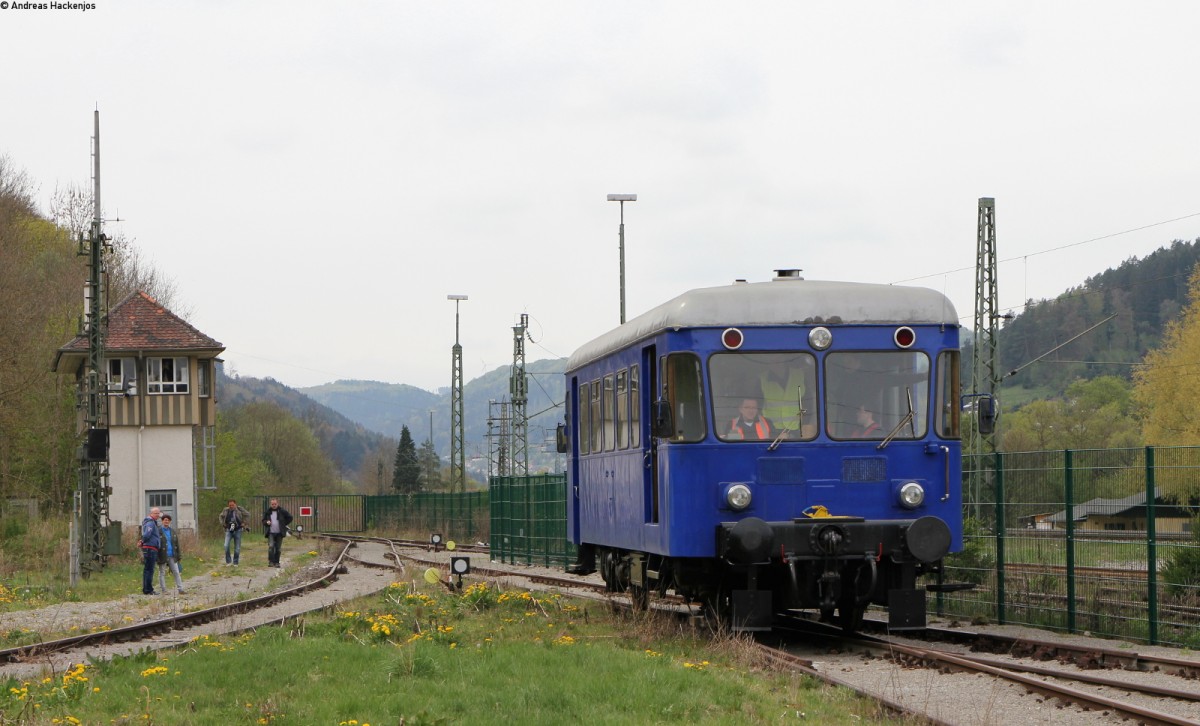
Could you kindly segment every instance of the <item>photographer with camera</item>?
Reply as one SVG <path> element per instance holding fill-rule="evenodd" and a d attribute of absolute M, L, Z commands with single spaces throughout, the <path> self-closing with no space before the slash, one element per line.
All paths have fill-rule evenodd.
<path fill-rule="evenodd" d="M 268 550 L 269 566 L 279 568 L 282 541 L 288 532 L 288 528 L 293 518 L 289 512 L 280 506 L 277 499 L 271 498 L 268 508 L 264 513 L 262 521 L 268 541 Z"/>
<path fill-rule="evenodd" d="M 230 546 L 232 541 L 234 545 L 232 556 L 232 565 L 239 565 L 240 551 L 243 531 L 247 530 L 250 516 L 249 511 L 238 505 L 234 499 L 230 499 L 226 508 L 219 515 L 221 526 L 225 533 L 224 549 L 225 553 L 225 565 L 231 564 L 231 555 Z"/>

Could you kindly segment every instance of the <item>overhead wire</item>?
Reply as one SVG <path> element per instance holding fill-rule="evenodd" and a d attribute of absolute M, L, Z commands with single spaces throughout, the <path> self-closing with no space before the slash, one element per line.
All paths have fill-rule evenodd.
<path fill-rule="evenodd" d="M 1001 264 L 1021 260 L 1025 262 L 1025 303 L 1005 308 L 1005 312 L 1011 312 L 1028 307 L 1028 258 L 1034 257 L 1112 238 L 1200 216 L 1200 211 L 1176 217 L 1092 238 L 1028 253 L 999 260 L 997 264 Z M 975 270 L 975 266 L 958 268 L 895 281 L 888 284 L 900 284 Z M 958 318 L 965 321 L 973 316 L 963 315 Z M 1109 289 L 1126 289 L 1122 287 Z"/>

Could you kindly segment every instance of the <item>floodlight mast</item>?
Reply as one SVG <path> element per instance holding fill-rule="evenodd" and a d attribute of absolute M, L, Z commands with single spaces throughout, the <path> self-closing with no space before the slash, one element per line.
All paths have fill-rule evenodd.
<path fill-rule="evenodd" d="M 620 323 L 624 324 L 626 320 L 625 295 L 625 253 L 623 211 L 623 203 L 627 202 L 633 202 L 637 200 L 637 194 L 607 194 L 607 201 L 615 201 L 620 203 L 619 250 L 619 259 L 620 317 Z"/>

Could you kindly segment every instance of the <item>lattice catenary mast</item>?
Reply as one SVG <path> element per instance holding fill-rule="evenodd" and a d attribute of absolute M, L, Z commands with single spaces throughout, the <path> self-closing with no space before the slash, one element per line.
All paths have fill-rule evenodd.
<path fill-rule="evenodd" d="M 83 412 L 83 440 L 78 450 L 79 475 L 75 506 L 77 546 L 73 551 L 78 559 L 71 566 L 71 581 L 75 581 L 80 572 L 84 577 L 104 567 L 109 510 L 108 467 L 109 432 L 107 426 L 107 390 L 104 357 L 104 341 L 107 322 L 107 273 L 104 254 L 110 250 L 109 239 L 103 234 L 101 212 L 99 112 L 94 111 L 94 181 L 93 218 L 87 238 L 80 234 L 78 255 L 88 257 L 88 280 L 85 284 L 83 330 L 88 342 L 87 367 L 80 382 L 81 408 Z"/>
<path fill-rule="evenodd" d="M 450 294 L 446 298 L 455 302 L 455 342 L 452 349 L 451 413 L 450 482 L 450 492 L 465 492 L 464 412 L 463 407 L 463 378 L 462 347 L 459 341 L 459 304 L 467 299 L 467 295 Z"/>
<path fill-rule="evenodd" d="M 511 448 L 512 476 L 529 476 L 528 458 L 528 427 L 527 412 L 528 392 L 525 363 L 525 349 L 524 344 L 528 323 L 528 314 L 521 314 L 519 326 L 513 326 L 514 340 L 513 364 L 510 375 L 511 417 Z"/>
<path fill-rule="evenodd" d="M 975 340 L 972 363 L 972 400 L 975 404 L 978 423 L 983 405 L 997 405 L 995 394 L 998 381 L 998 323 L 999 319 L 997 282 L 995 202 L 993 198 L 979 198 L 978 203 L 977 247 L 974 325 Z M 996 453 L 994 432 L 982 434 L 978 426 L 972 427 L 969 449 L 978 468 L 984 466 L 980 455 Z M 972 476 L 974 499 L 978 502 L 980 471 Z"/>

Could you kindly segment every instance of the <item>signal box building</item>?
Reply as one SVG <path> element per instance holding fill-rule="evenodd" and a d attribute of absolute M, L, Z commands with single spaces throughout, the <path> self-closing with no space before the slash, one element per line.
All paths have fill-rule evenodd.
<path fill-rule="evenodd" d="M 104 346 L 107 387 L 107 423 L 109 431 L 109 519 L 136 526 L 154 505 L 172 515 L 177 529 L 195 529 L 197 525 L 197 489 L 212 486 L 216 415 L 215 366 L 224 347 L 158 303 L 154 298 L 139 290 L 110 309 Z M 88 337 L 81 335 L 57 351 L 53 371 L 74 375 L 81 384 L 88 365 Z"/>

